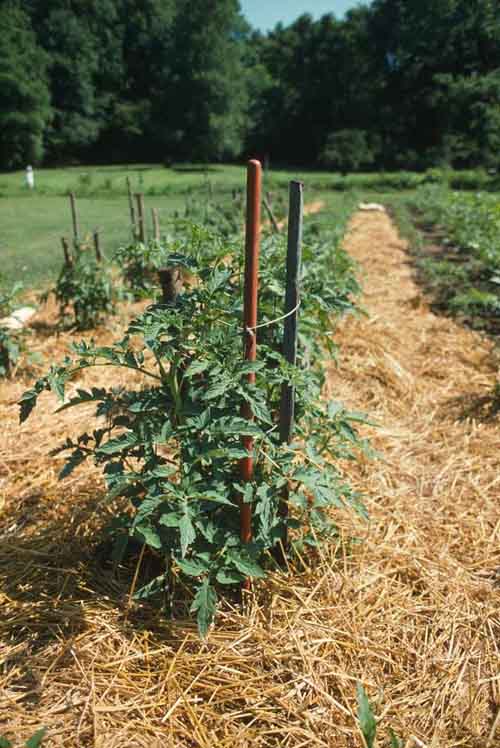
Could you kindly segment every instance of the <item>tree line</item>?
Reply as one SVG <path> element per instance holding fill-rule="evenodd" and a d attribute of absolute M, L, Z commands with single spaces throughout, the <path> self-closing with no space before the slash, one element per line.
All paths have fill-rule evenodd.
<path fill-rule="evenodd" d="M 358 169 L 422 169 L 441 166 L 498 168 L 500 148 L 500 5 L 497 0 L 377 0 L 349 11 L 342 20 L 329 13 L 317 21 L 304 14 L 288 27 L 280 24 L 267 34 L 253 30 L 243 16 L 236 0 L 0 0 L 0 168 L 9 169 L 32 163 L 64 164 L 77 162 L 204 161 L 232 160 L 251 153 L 278 163 L 326 167 L 347 172 Z"/>

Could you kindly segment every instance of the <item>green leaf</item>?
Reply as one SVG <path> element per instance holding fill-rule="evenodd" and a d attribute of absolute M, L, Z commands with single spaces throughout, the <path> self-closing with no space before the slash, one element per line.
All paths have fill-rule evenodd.
<path fill-rule="evenodd" d="M 160 550 L 162 546 L 161 538 L 151 527 L 147 526 L 139 526 L 135 528 L 135 533 L 141 535 L 147 545 L 157 550 Z"/>
<path fill-rule="evenodd" d="M 73 471 L 76 468 L 85 461 L 88 455 L 80 449 L 76 449 L 72 454 L 66 462 L 64 466 L 60 472 L 58 478 L 62 480 L 70 475 Z"/>
<path fill-rule="evenodd" d="M 239 584 L 245 580 L 245 576 L 243 574 L 231 569 L 225 568 L 220 570 L 217 574 L 216 579 L 218 583 L 224 585 L 228 585 Z"/>
<path fill-rule="evenodd" d="M 182 557 L 185 557 L 187 550 L 196 538 L 196 532 L 191 520 L 191 518 L 187 511 L 183 515 L 179 523 L 181 549 Z"/>
<path fill-rule="evenodd" d="M 208 564 L 202 560 L 192 559 L 178 559 L 177 562 L 182 572 L 188 576 L 197 577 L 201 576 L 207 572 L 208 568 Z"/>
<path fill-rule="evenodd" d="M 163 589 L 166 577 L 164 573 L 154 579 L 150 582 L 138 590 L 134 595 L 134 599 L 139 600 L 143 599 L 147 599 L 153 596 L 159 592 Z"/>
<path fill-rule="evenodd" d="M 184 377 L 189 378 L 201 373 L 204 371 L 210 366 L 210 362 L 206 360 L 198 360 L 200 361 L 195 361 L 190 364 L 185 372 Z"/>
<path fill-rule="evenodd" d="M 357 689 L 358 713 L 358 719 L 362 733 L 366 742 L 367 748 L 374 748 L 377 728 L 376 721 L 365 691 L 361 683 L 357 682 Z"/>
<path fill-rule="evenodd" d="M 197 617 L 198 629 L 201 636 L 205 637 L 208 632 L 209 627 L 214 618 L 216 610 L 217 596 L 215 591 L 209 582 L 207 577 L 198 588 L 189 612 L 197 613 Z"/>
<path fill-rule="evenodd" d="M 202 399 L 206 401 L 213 400 L 220 397 L 228 392 L 228 383 L 224 381 L 220 382 L 217 382 L 209 387 L 207 391 L 203 394 Z"/>
<path fill-rule="evenodd" d="M 403 744 L 403 743 L 396 735 L 392 729 L 393 728 L 388 728 L 388 730 L 390 738 L 391 748 L 402 748 Z"/>
<path fill-rule="evenodd" d="M 0 748 L 12 748 L 12 743 L 4 737 L 0 736 Z"/>
<path fill-rule="evenodd" d="M 47 728 L 42 728 L 35 733 L 25 744 L 25 748 L 39 748 L 47 731 Z"/>
<path fill-rule="evenodd" d="M 237 570 L 247 577 L 264 578 L 266 575 L 263 569 L 255 561 L 248 557 L 233 552 L 228 559 L 233 563 Z"/>
<path fill-rule="evenodd" d="M 101 454 L 110 455 L 118 453 L 138 445 L 139 443 L 138 437 L 132 432 L 124 434 L 117 438 L 108 440 L 104 445 L 100 446 L 97 452 Z"/>
<path fill-rule="evenodd" d="M 20 410 L 20 421 L 21 425 L 29 416 L 37 404 L 37 400 L 38 394 L 35 389 L 31 389 L 23 393 L 23 394 L 19 402 Z"/>

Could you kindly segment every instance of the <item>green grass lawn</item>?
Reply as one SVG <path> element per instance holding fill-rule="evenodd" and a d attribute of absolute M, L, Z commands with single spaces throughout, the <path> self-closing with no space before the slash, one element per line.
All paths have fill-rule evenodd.
<path fill-rule="evenodd" d="M 132 191 L 145 193 L 147 221 L 151 225 L 151 208 L 158 208 L 162 229 L 166 230 L 176 211 L 183 212 L 187 202 L 203 207 L 211 194 L 214 200 L 221 202 L 231 200 L 233 191 L 245 189 L 245 167 L 220 165 L 206 167 L 186 166 L 172 169 L 151 165 L 104 167 L 74 167 L 62 169 L 35 169 L 35 190 L 31 192 L 24 186 L 24 172 L 0 174 L 0 253 L 2 260 L 0 271 L 0 286 L 7 288 L 20 279 L 29 288 L 39 288 L 54 280 L 62 261 L 61 236 L 71 237 L 71 215 L 68 194 L 71 190 L 77 195 L 81 237 L 99 229 L 103 251 L 110 256 L 119 244 L 128 241 L 131 232 L 127 194 L 127 176 L 131 180 Z M 276 206 L 286 207 L 286 192 L 289 179 L 299 178 L 304 181 L 306 202 L 323 198 L 333 209 L 345 192 L 360 194 L 360 199 L 383 199 L 382 190 L 400 183 L 400 175 L 353 175 L 348 177 L 322 172 L 298 172 L 279 170 L 264 174 L 264 191 L 272 193 Z"/>

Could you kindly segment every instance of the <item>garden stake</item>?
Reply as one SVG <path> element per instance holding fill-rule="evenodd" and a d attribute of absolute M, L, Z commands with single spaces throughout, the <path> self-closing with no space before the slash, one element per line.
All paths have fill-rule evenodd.
<path fill-rule="evenodd" d="M 154 238 L 156 241 L 160 241 L 160 227 L 158 209 L 156 208 L 152 208 L 152 214 L 153 226 Z"/>
<path fill-rule="evenodd" d="M 135 215 L 135 211 L 132 192 L 130 179 L 127 175 L 126 179 L 129 207 L 131 222 L 133 240 L 137 240 L 137 231 Z"/>
<path fill-rule="evenodd" d="M 76 197 L 74 193 L 70 191 L 69 198 L 70 196 L 70 201 L 72 217 L 73 228 L 74 240 L 75 248 L 78 243 L 79 232 L 78 219 L 76 205 Z"/>
<path fill-rule="evenodd" d="M 256 361 L 256 336 L 258 284 L 258 269 L 260 242 L 260 216 L 262 169 L 259 161 L 253 160 L 248 162 L 247 173 L 247 202 L 245 258 L 244 297 L 244 357 L 246 361 L 252 362 Z M 240 530 L 242 543 L 249 543 L 252 539 L 252 504 L 244 502 L 243 496 L 240 500 Z M 240 461 L 240 476 L 243 483 L 251 482 L 253 478 L 253 456 L 247 456 Z M 248 420 L 253 420 L 253 414 L 248 402 L 242 406 L 242 417 Z M 243 447 L 250 453 L 253 449 L 253 439 L 249 437 L 243 437 Z M 255 373 L 249 373 L 246 380 L 251 384 L 255 383 Z M 249 589 L 249 580 L 245 580 L 244 588 Z"/>
<path fill-rule="evenodd" d="M 64 237 L 62 237 L 61 240 L 65 261 L 65 263 L 69 268 L 73 263 L 73 261 L 69 248 L 68 240 Z"/>
<path fill-rule="evenodd" d="M 283 354 L 288 363 L 295 365 L 297 354 L 298 312 L 300 296 L 301 251 L 303 218 L 303 183 L 296 181 L 290 182 L 289 203 L 288 239 L 286 273 L 285 312 L 286 317 L 284 324 Z M 295 387 L 290 383 L 282 383 L 280 410 L 280 441 L 286 444 L 291 443 L 294 425 L 295 401 Z M 285 487 L 279 512 L 284 519 L 288 516 L 288 508 L 289 488 Z M 285 534 L 284 545 L 288 542 Z"/>
<path fill-rule="evenodd" d="M 173 266 L 161 268 L 157 271 L 162 291 L 162 304 L 175 304 L 182 287 L 182 275 L 178 267 Z"/>
<path fill-rule="evenodd" d="M 275 233 L 280 233 L 280 228 L 272 210 L 271 204 L 268 199 L 264 198 L 263 203 L 272 225 L 273 229 Z"/>
<path fill-rule="evenodd" d="M 138 193 L 135 195 L 137 207 L 138 225 L 138 238 L 140 242 L 145 243 L 145 238 L 144 203 L 144 196 L 142 193 Z"/>
<path fill-rule="evenodd" d="M 93 235 L 95 250 L 96 259 L 99 264 L 102 260 L 102 255 L 100 247 L 100 243 L 99 232 L 96 230 Z"/>

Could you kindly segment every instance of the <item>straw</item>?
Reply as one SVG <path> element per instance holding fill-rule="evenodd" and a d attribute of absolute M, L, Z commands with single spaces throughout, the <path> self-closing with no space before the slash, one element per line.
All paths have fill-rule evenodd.
<path fill-rule="evenodd" d="M 128 603 L 138 558 L 114 571 L 99 555 L 100 528 L 122 507 L 103 502 L 104 486 L 99 471 L 90 464 L 60 484 L 56 478 L 63 458 L 49 458 L 48 451 L 68 435 L 80 434 L 93 423 L 91 406 L 51 415 L 56 403 L 44 396 L 31 419 L 19 428 L 16 401 L 29 383 L 28 378 L 0 384 L 0 412 L 3 428 L 0 458 L 0 733 L 20 743 L 43 725 L 49 729 L 43 746 L 93 746 L 105 748 L 172 746 L 352 748 L 363 744 L 356 719 L 356 680 L 362 682 L 379 722 L 379 746 L 388 745 L 387 728 L 391 727 L 409 748 L 481 748 L 498 744 L 500 695 L 500 514 L 500 436 L 498 417 L 486 404 L 499 369 L 492 343 L 448 319 L 435 317 L 414 280 L 406 248 L 386 215 L 365 213 L 355 216 L 345 245 L 360 265 L 365 291 L 363 302 L 371 316 L 348 319 L 335 335 L 342 351 L 339 368 L 331 365 L 324 397 L 342 400 L 348 408 L 366 411 L 380 427 L 364 427 L 381 459 L 342 463 L 341 469 L 365 497 L 371 517 L 368 525 L 349 513 L 338 513 L 339 542 L 258 584 L 243 606 L 228 595 L 207 640 L 201 642 L 188 615 L 189 594 L 181 591 L 172 621 L 147 604 Z M 71 336 L 52 334 L 50 309 L 41 316 L 33 346 L 49 360 L 61 359 Z M 84 371 L 75 386 L 130 384 L 130 371 L 101 369 Z M 93 336 L 101 343 L 109 342 L 122 330 L 131 309 L 123 309 L 121 318 Z M 138 575 L 148 572 L 146 557 Z"/>

